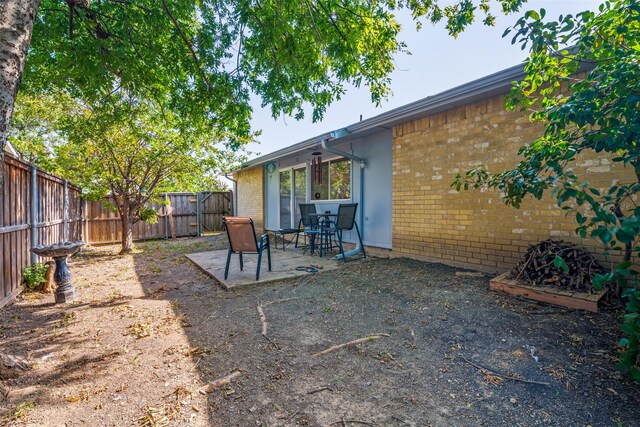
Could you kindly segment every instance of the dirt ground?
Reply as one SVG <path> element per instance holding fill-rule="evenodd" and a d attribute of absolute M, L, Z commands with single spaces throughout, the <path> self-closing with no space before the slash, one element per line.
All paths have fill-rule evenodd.
<path fill-rule="evenodd" d="M 595 315 L 532 303 L 488 291 L 488 277 L 457 275 L 455 268 L 403 259 L 374 259 L 352 262 L 337 271 L 313 273 L 297 279 L 225 291 L 186 260 L 183 254 L 227 247 L 223 235 L 210 237 L 141 243 L 139 254 L 118 257 L 116 247 L 92 248 L 75 257 L 70 264 L 80 299 L 67 307 L 53 305 L 53 296 L 26 295 L 0 312 L 0 352 L 25 357 L 32 368 L 1 382 L 0 419 L 6 425 L 71 426 L 185 425 L 202 426 L 456 426 L 507 425 L 538 426 L 640 426 L 640 386 L 630 382 L 614 369 L 621 311 L 610 307 Z M 329 347 L 374 334 L 380 335 L 355 345 L 314 356 Z M 230 383 L 216 387 L 216 380 L 232 374 Z M 258 307 L 262 309 L 267 328 L 265 337 Z"/>

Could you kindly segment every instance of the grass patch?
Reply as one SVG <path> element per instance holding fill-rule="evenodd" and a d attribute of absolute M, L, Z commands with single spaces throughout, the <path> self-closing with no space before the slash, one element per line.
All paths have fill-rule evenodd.
<path fill-rule="evenodd" d="M 29 402 L 25 401 L 25 402 L 20 403 L 13 414 L 13 417 L 17 420 L 26 418 L 30 412 L 34 409 L 36 405 L 35 402 Z"/>

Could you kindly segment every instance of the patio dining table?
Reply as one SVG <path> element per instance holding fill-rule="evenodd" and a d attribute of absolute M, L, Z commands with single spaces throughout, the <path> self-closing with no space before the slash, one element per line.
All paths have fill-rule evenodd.
<path fill-rule="evenodd" d="M 318 218 L 318 223 L 320 226 L 320 249 L 319 254 L 322 258 L 323 254 L 323 248 L 324 250 L 323 239 L 325 232 L 330 228 L 332 221 L 332 217 L 334 220 L 338 216 L 336 213 L 326 212 L 319 213 L 310 213 L 309 216 L 313 216 Z M 314 251 L 314 246 L 312 241 L 312 254 Z"/>

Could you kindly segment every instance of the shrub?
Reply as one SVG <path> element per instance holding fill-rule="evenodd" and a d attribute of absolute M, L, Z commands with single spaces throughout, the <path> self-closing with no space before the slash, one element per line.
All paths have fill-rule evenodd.
<path fill-rule="evenodd" d="M 46 278 L 47 266 L 41 263 L 34 263 L 24 268 L 22 274 L 22 280 L 26 288 L 31 291 L 35 290 L 40 284 L 46 282 Z"/>

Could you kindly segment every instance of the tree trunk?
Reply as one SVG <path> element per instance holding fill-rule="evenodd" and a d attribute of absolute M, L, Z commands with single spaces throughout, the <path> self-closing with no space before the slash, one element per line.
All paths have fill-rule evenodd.
<path fill-rule="evenodd" d="M 121 254 L 125 254 L 133 252 L 133 227 L 134 223 L 132 215 L 128 212 L 129 213 L 121 215 L 122 231 L 122 243 Z"/>
<path fill-rule="evenodd" d="M 15 99 L 21 78 L 32 34 L 35 17 L 41 0 L 1 0 L 0 5 L 0 191 L 4 190 L 4 150 L 8 137 L 9 122 L 12 116 Z"/>

